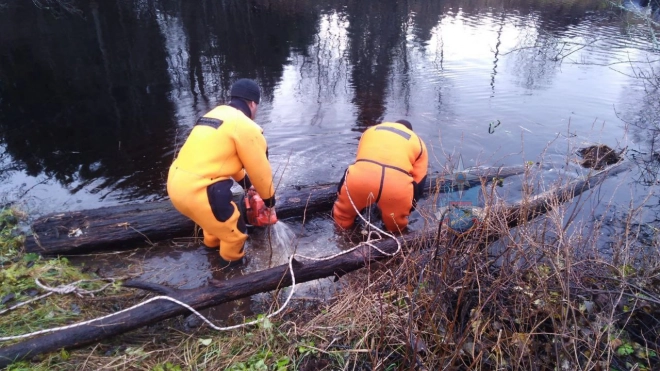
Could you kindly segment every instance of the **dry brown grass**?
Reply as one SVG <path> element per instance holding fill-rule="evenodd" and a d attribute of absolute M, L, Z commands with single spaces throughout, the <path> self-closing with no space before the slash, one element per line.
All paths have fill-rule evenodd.
<path fill-rule="evenodd" d="M 444 233 L 437 253 L 429 247 L 429 241 L 421 241 L 398 258 L 377 267 L 350 275 L 350 286 L 324 312 L 301 327 L 323 341 L 319 349 L 343 367 L 362 369 L 405 369 L 526 370 L 653 369 L 658 367 L 658 332 L 660 324 L 655 318 L 659 312 L 660 294 L 656 283 L 658 274 L 657 239 L 651 244 L 636 244 L 639 233 L 632 229 L 634 209 L 613 248 L 615 261 L 608 255 L 603 255 L 588 237 L 598 225 L 570 231 L 565 221 L 573 221 L 566 208 L 557 203 L 552 211 L 540 220 L 528 222 L 512 230 L 506 227 L 508 222 L 493 215 L 482 227 L 486 232 L 463 239 Z M 487 249 L 483 237 L 496 231 L 502 241 Z"/>

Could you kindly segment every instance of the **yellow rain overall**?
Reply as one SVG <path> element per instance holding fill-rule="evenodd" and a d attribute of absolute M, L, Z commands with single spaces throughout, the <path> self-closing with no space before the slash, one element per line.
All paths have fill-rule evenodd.
<path fill-rule="evenodd" d="M 167 190 L 171 200 L 176 209 L 199 225 L 203 230 L 205 246 L 213 248 L 218 246 L 220 255 L 225 261 L 236 261 L 244 256 L 243 246 L 246 239 L 246 228 L 237 206 L 232 200 L 232 178 L 238 182 L 243 180 L 247 173 L 257 192 L 265 200 L 270 199 L 274 200 L 274 190 L 271 169 L 267 156 L 267 145 L 262 129 L 241 111 L 228 105 L 222 105 L 217 107 L 198 120 L 169 170 L 167 185 Z"/>
<path fill-rule="evenodd" d="M 381 212 L 384 223 L 388 231 L 400 231 L 408 225 L 408 218 L 420 189 L 425 181 L 428 164 L 428 154 L 424 143 L 414 132 L 401 124 L 386 122 L 367 129 L 360 139 L 355 163 L 349 166 L 338 188 L 338 196 L 333 209 L 334 220 L 341 228 L 350 228 L 358 215 L 350 200 L 359 211 L 372 204 L 377 204 Z"/>

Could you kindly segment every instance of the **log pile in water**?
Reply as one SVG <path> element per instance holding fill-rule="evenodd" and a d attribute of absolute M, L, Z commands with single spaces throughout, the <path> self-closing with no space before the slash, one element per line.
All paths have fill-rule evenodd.
<path fill-rule="evenodd" d="M 56 350 L 76 348 L 86 345 L 182 314 L 187 314 L 188 310 L 170 301 L 158 300 L 117 315 L 86 325 L 72 328 L 30 339 L 0 349 L 0 367 L 4 367 L 13 362 Z M 256 294 L 288 286 L 292 283 L 287 264 L 224 281 L 216 285 L 187 290 L 163 289 L 161 293 L 168 295 L 199 310 Z M 504 208 L 494 208 L 493 212 L 504 215 L 491 215 L 495 217 L 505 217 L 510 227 L 537 216 L 558 205 L 557 201 L 564 202 L 600 184 L 607 176 L 619 173 L 628 168 L 617 164 L 586 179 L 578 179 L 526 201 Z M 388 256 L 368 246 L 363 246 L 351 252 L 325 261 L 303 262 L 296 262 L 293 266 L 296 282 L 300 283 L 331 276 L 339 277 L 349 272 L 354 271 Z M 437 231 L 432 229 L 399 237 L 399 241 L 405 245 L 428 243 L 434 242 Z M 397 243 L 392 239 L 386 239 L 375 244 L 383 253 L 392 254 L 397 250 Z M 152 290 L 154 286 L 129 282 L 124 285 L 131 287 L 146 288 Z M 496 239 L 496 231 L 488 231 L 488 239 Z M 533 212 L 521 212 L 529 209 Z"/>
<path fill-rule="evenodd" d="M 194 235 L 195 224 L 176 210 L 169 200 L 155 202 L 118 206 L 48 215 L 39 219 L 32 224 L 32 234 L 26 237 L 25 247 L 26 251 L 49 255 L 79 253 L 95 249 L 114 248 L 112 249 L 146 246 L 151 242 Z M 277 213 L 279 218 L 301 217 L 306 213 L 329 212 L 336 197 L 337 183 L 281 189 L 277 193 Z M 523 173 L 526 166 L 514 166 L 510 167 L 467 169 L 469 187 L 480 184 L 481 180 L 490 180 L 495 177 L 502 178 Z M 442 191 L 451 180 L 437 174 L 430 174 L 427 191 Z"/>

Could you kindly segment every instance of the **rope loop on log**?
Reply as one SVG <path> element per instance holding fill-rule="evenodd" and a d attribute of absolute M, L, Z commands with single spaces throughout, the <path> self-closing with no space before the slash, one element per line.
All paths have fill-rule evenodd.
<path fill-rule="evenodd" d="M 57 287 L 51 287 L 44 284 L 40 282 L 37 277 L 34 282 L 41 288 L 46 291 L 53 293 L 63 294 L 74 293 L 81 298 L 84 295 L 89 295 L 94 297 L 94 294 L 100 292 L 104 290 L 115 282 L 115 278 L 107 278 L 88 280 L 84 280 L 86 279 L 76 281 L 70 284 L 64 284 Z M 100 288 L 95 290 L 86 290 L 78 287 L 77 285 L 84 282 L 92 282 L 96 281 L 111 281 Z"/>
<path fill-rule="evenodd" d="M 64 284 L 57 287 L 50 287 L 40 282 L 37 277 L 35 280 L 36 285 L 47 292 L 46 293 L 34 298 L 17 304 L 4 310 L 0 311 L 0 315 L 23 306 L 51 295 L 54 293 L 63 294 L 74 293 L 78 296 L 89 295 L 93 297 L 95 293 L 99 292 L 104 290 L 115 282 L 115 278 L 106 278 L 87 280 L 79 280 L 69 284 Z M 111 281 L 99 289 L 95 290 L 87 290 L 79 288 L 77 285 L 84 282 L 93 282 L 96 281 Z"/>

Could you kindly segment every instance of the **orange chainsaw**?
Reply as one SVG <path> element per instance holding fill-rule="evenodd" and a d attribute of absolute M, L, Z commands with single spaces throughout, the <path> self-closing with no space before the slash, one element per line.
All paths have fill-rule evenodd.
<path fill-rule="evenodd" d="M 248 224 L 259 227 L 275 224 L 278 220 L 274 209 L 266 207 L 264 201 L 258 194 L 255 189 L 251 187 L 246 193 L 244 201 L 245 201 L 246 213 Z"/>

